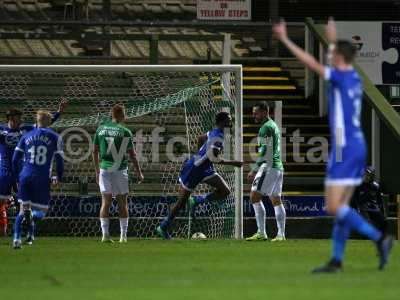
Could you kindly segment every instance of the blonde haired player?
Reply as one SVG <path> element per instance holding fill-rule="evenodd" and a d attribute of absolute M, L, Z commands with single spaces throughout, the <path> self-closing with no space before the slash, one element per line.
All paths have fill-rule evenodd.
<path fill-rule="evenodd" d="M 12 191 L 16 192 L 16 186 L 13 180 L 11 172 L 12 157 L 15 149 L 22 135 L 36 128 L 38 125 L 33 125 L 21 124 L 23 112 L 14 108 L 12 108 L 6 111 L 7 124 L 0 124 L 0 235 L 6 235 L 8 222 L 7 217 L 7 203 L 11 198 Z M 56 122 L 68 105 L 68 101 L 62 98 L 59 104 L 59 108 L 57 112 L 52 113 L 52 122 Z"/>
<path fill-rule="evenodd" d="M 12 171 L 13 175 L 18 182 L 18 201 L 21 203 L 20 208 L 20 212 L 17 216 L 14 225 L 14 236 L 13 245 L 14 249 L 21 249 L 21 230 L 23 220 L 29 226 L 27 244 L 32 244 L 34 237 L 35 222 L 44 218 L 49 206 L 51 197 L 50 192 L 51 183 L 55 185 L 62 181 L 64 166 L 62 155 L 63 155 L 61 137 L 49 127 L 52 121 L 52 116 L 49 111 L 39 110 L 37 113 L 37 127 L 29 132 L 23 135 L 15 149 L 12 161 Z M 57 166 L 57 176 L 50 179 L 53 160 L 56 160 Z"/>
<path fill-rule="evenodd" d="M 118 203 L 120 227 L 120 243 L 127 243 L 128 213 L 127 197 L 129 192 L 128 169 L 128 157 L 130 158 L 139 182 L 142 182 L 144 178 L 137 158 L 133 143 L 133 136 L 131 131 L 123 125 L 126 116 L 124 106 L 117 104 L 112 107 L 111 112 L 112 120 L 101 125 L 97 130 L 94 138 L 93 159 L 95 167 L 96 177 L 96 181 L 99 186 L 102 197 L 102 202 L 100 212 L 100 220 L 102 232 L 102 242 L 113 242 L 110 237 L 109 230 L 109 211 L 112 201 L 114 195 Z"/>

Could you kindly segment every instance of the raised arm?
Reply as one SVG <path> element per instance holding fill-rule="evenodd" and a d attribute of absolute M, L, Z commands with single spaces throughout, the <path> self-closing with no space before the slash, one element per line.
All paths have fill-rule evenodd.
<path fill-rule="evenodd" d="M 274 36 L 284 44 L 292 54 L 306 66 L 317 73 L 322 77 L 324 77 L 324 66 L 317 61 L 314 57 L 299 47 L 292 41 L 290 39 L 287 35 L 286 23 L 283 20 L 273 26 L 273 30 Z"/>
<path fill-rule="evenodd" d="M 330 17 L 326 26 L 325 31 L 325 35 L 327 39 L 330 44 L 335 44 L 337 41 L 337 31 L 335 22 L 333 18 L 331 17 Z"/>
<path fill-rule="evenodd" d="M 65 110 L 68 105 L 68 101 L 62 98 L 61 99 L 59 105 L 58 111 L 51 113 L 52 117 L 51 123 L 53 124 L 54 123 L 59 119 L 61 115 Z M 36 128 L 37 126 L 37 124 L 32 124 L 26 125 L 26 124 L 21 127 L 24 131 L 30 131 Z"/>
<path fill-rule="evenodd" d="M 335 45 L 337 41 L 337 32 L 335 23 L 333 18 L 331 16 L 328 21 L 327 25 L 325 29 L 325 35 L 329 43 L 327 57 L 328 64 L 331 64 L 332 61 L 333 51 L 335 47 Z"/>
<path fill-rule="evenodd" d="M 66 99 L 62 98 L 61 99 L 59 103 L 58 111 L 53 113 L 52 114 L 52 123 L 56 122 L 60 117 L 63 113 L 67 107 L 68 105 L 68 101 Z"/>

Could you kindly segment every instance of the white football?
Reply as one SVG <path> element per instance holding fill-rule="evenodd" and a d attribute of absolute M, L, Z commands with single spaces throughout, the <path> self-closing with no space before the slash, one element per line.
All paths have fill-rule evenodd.
<path fill-rule="evenodd" d="M 207 238 L 205 234 L 201 232 L 197 232 L 192 235 L 192 239 L 205 239 Z"/>

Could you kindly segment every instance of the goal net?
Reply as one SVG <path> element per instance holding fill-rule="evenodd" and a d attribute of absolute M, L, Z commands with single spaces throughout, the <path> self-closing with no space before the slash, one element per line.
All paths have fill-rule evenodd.
<path fill-rule="evenodd" d="M 145 178 L 144 183 L 138 184 L 132 170 L 130 170 L 130 192 L 128 200 L 130 217 L 128 234 L 133 237 L 150 238 L 155 236 L 155 229 L 175 201 L 179 190 L 178 176 L 183 161 L 198 150 L 197 137 L 213 128 L 216 113 L 224 110 L 232 114 L 234 126 L 225 137 L 223 157 L 230 159 L 242 159 L 241 142 L 241 66 L 125 66 L 22 66 L 2 65 L 0 69 L 0 113 L 10 108 L 20 108 L 24 113 L 24 122 L 34 122 L 34 112 L 39 109 L 57 110 L 58 103 L 62 97 L 69 101 L 69 106 L 59 120 L 51 126 L 63 137 L 66 164 L 64 182 L 58 189 L 53 189 L 51 207 L 44 222 L 37 227 L 40 235 L 97 236 L 101 234 L 98 218 L 100 203 L 99 189 L 96 184 L 91 154 L 93 135 L 98 125 L 110 118 L 110 108 L 117 103 L 124 103 L 127 114 L 126 126 L 132 130 L 136 148 Z M 188 238 L 195 232 L 202 232 L 209 238 L 240 238 L 242 234 L 242 173 L 240 169 L 217 165 L 215 170 L 224 177 L 231 191 L 231 195 L 222 201 L 202 204 L 191 214 L 188 210 L 182 211 L 173 227 L 172 237 Z M 111 234 L 119 234 L 118 210 L 115 202 L 111 209 Z M 210 188 L 202 183 L 193 194 L 202 194 L 208 192 Z"/>

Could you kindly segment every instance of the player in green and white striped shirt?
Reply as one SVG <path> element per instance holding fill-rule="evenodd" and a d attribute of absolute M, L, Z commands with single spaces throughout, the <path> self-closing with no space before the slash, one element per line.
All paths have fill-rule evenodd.
<path fill-rule="evenodd" d="M 97 130 L 94 139 L 93 157 L 96 174 L 96 181 L 99 185 L 102 196 L 102 203 L 100 213 L 100 220 L 103 237 L 101 242 L 112 242 L 109 233 L 109 211 L 112 201 L 112 197 L 115 196 L 118 202 L 121 234 L 120 239 L 121 243 L 127 242 L 128 214 L 127 196 L 129 192 L 128 169 L 128 158 L 132 159 L 132 164 L 139 182 L 143 181 L 144 178 L 139 165 L 133 143 L 133 136 L 131 131 L 122 124 L 125 120 L 125 110 L 123 106 L 117 104 L 111 109 L 112 120 L 101 125 Z"/>
<path fill-rule="evenodd" d="M 253 115 L 255 122 L 263 124 L 259 130 L 258 139 L 258 159 L 252 167 L 252 169 L 248 175 L 248 180 L 252 181 L 252 185 L 250 197 L 255 213 L 258 230 L 254 235 L 246 239 L 247 241 L 266 240 L 267 236 L 265 228 L 265 219 L 266 213 L 262 200 L 263 196 L 268 196 L 271 201 L 274 208 L 278 231 L 277 235 L 272 241 L 285 241 L 285 232 L 286 212 L 281 200 L 282 187 L 283 183 L 283 174 L 284 170 L 281 158 L 280 145 L 280 131 L 277 125 L 269 116 L 269 108 L 267 102 L 261 102 L 253 107 Z"/>

